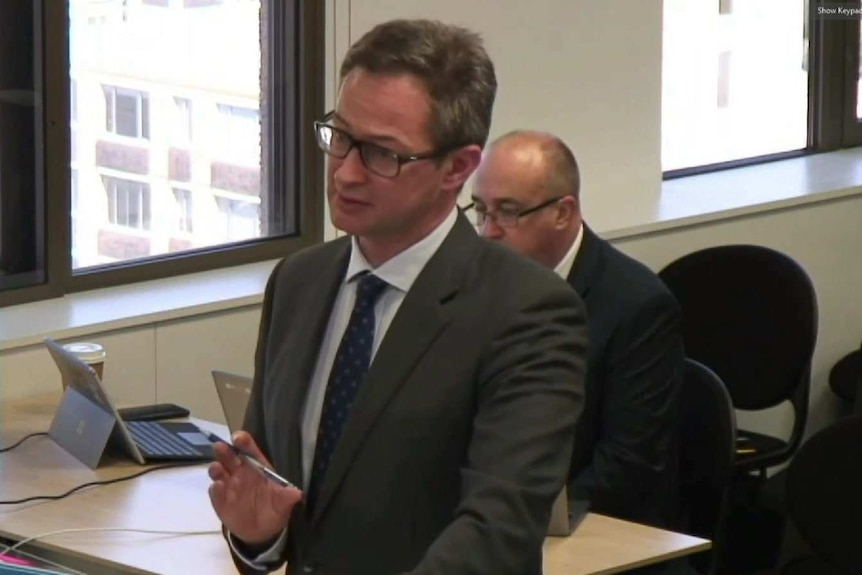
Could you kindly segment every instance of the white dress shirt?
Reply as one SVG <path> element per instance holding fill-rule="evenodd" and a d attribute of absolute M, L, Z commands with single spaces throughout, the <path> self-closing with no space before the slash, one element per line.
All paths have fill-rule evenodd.
<path fill-rule="evenodd" d="M 567 252 L 562 259 L 556 266 L 554 270 L 557 274 L 565 280 L 567 280 L 579 251 L 583 237 L 583 222 L 579 228 L 577 236 Z"/>
<path fill-rule="evenodd" d="M 352 238 L 351 254 L 344 280 L 336 297 L 311 380 L 301 418 L 303 490 L 307 490 L 310 482 L 319 426 L 330 372 L 343 335 L 347 327 L 354 303 L 358 276 L 368 270 L 388 284 L 375 304 L 375 331 L 371 354 L 372 363 L 379 346 L 407 293 L 430 259 L 437 251 L 455 224 L 458 211 L 456 207 L 438 227 L 423 239 L 390 259 L 375 269 L 368 262 L 362 253 L 356 238 Z M 265 564 L 276 562 L 286 542 L 286 529 L 274 546 L 252 560 L 237 553 L 241 560 L 256 569 L 266 569 Z M 236 551 L 232 539 L 228 537 L 229 544 Z"/>

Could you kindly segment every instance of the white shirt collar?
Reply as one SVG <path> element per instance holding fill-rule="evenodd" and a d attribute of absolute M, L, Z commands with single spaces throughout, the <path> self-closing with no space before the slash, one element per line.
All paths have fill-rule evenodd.
<path fill-rule="evenodd" d="M 362 253 L 355 236 L 351 238 L 352 246 L 350 258 L 344 282 L 349 282 L 362 272 L 371 271 L 390 285 L 406 293 L 410 288 L 422 270 L 441 245 L 454 226 L 457 219 L 458 210 L 456 206 L 439 226 L 424 238 L 390 259 L 375 269 L 366 259 Z"/>
<path fill-rule="evenodd" d="M 577 236 L 567 252 L 562 259 L 553 270 L 561 277 L 567 280 L 569 276 L 581 245 L 583 237 L 583 223 L 581 223 Z"/>

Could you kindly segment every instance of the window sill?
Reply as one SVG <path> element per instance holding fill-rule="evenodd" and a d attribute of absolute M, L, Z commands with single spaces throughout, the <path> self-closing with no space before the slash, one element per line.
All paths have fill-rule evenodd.
<path fill-rule="evenodd" d="M 601 219 L 590 216 L 590 224 L 607 239 L 621 239 L 767 212 L 771 212 L 853 196 L 862 196 L 862 148 L 858 148 L 665 181 L 659 198 L 624 221 L 617 213 L 605 213 L 608 224 L 602 226 Z M 78 293 L 61 298 L 0 309 L 0 351 L 37 344 L 46 336 L 62 339 L 254 305 L 262 301 L 267 279 L 276 261 L 270 261 L 124 286 Z"/>
<path fill-rule="evenodd" d="M 824 153 L 663 181 L 659 198 L 640 210 L 639 221 L 595 226 L 606 239 L 623 239 L 705 223 L 737 218 L 765 212 L 770 212 L 848 197 L 862 195 L 862 147 Z M 610 219 L 615 214 L 604 214 Z"/>
<path fill-rule="evenodd" d="M 0 351 L 38 344 L 47 336 L 58 339 L 71 338 L 99 332 L 121 329 L 254 305 L 262 302 L 267 281 L 276 261 L 266 261 L 165 279 L 71 294 L 61 298 L 30 303 L 0 309 Z"/>

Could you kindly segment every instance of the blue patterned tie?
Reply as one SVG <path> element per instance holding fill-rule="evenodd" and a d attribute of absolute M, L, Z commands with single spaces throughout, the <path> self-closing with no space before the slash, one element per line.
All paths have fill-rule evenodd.
<path fill-rule="evenodd" d="M 354 306 L 347 326 L 337 351 L 331 370 L 324 400 L 318 432 L 313 467 L 307 501 L 312 507 L 356 394 L 367 373 L 370 362 L 375 330 L 375 320 L 374 309 L 376 301 L 388 284 L 376 276 L 367 273 L 359 279 Z"/>

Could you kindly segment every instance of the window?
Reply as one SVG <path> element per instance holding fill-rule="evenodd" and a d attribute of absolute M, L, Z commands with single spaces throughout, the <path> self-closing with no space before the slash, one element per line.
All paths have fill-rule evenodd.
<path fill-rule="evenodd" d="M 20 74 L 15 94 L 0 93 L 0 183 L 22 181 L 29 192 L 16 199 L 8 184 L 0 195 L 0 278 L 0 292 L 0 306 L 83 290 L 280 257 L 321 239 L 323 226 L 323 157 L 316 148 L 310 122 L 323 114 L 324 3 L 301 0 L 180 0 L 158 1 L 34 0 L 30 2 L 0 2 L 0 57 L 5 79 Z M 18 99 L 13 120 L 5 103 L 10 98 Z M 39 23 L 25 31 L 19 22 Z"/>
<path fill-rule="evenodd" d="M 70 79 L 70 121 L 74 124 L 77 122 L 78 116 L 77 89 L 77 83 L 74 79 Z"/>
<path fill-rule="evenodd" d="M 224 135 L 219 139 L 222 144 L 220 153 L 222 158 L 245 164 L 250 163 L 258 163 L 260 158 L 260 136 L 261 130 L 258 110 L 246 107 L 221 104 L 217 104 L 220 131 Z"/>
<path fill-rule="evenodd" d="M 189 234 L 193 232 L 193 216 L 192 195 L 191 190 L 185 189 L 174 188 L 173 192 L 177 214 L 176 225 L 176 231 Z"/>
<path fill-rule="evenodd" d="M 82 212 L 79 197 L 79 180 L 78 171 L 73 168 L 70 174 L 70 196 L 71 232 L 72 243 L 71 248 L 73 267 L 77 266 L 80 250 L 78 243 L 78 235 L 77 231 Z"/>
<path fill-rule="evenodd" d="M 259 205 L 253 202 L 219 197 L 216 200 L 221 218 L 223 222 L 224 240 L 242 240 L 256 237 L 259 232 Z"/>
<path fill-rule="evenodd" d="M 145 183 L 110 177 L 104 177 L 104 183 L 107 194 L 108 216 L 108 221 L 112 224 L 140 230 L 151 230 L 151 208 L 150 187 Z"/>
<path fill-rule="evenodd" d="M 187 98 L 174 97 L 174 118 L 171 124 L 173 129 L 173 142 L 177 144 L 187 144 L 191 142 L 192 138 L 192 121 L 191 100 Z"/>
<path fill-rule="evenodd" d="M 840 6 L 837 2 L 824 3 L 819 0 L 665 0 L 663 9 L 662 114 L 661 155 L 665 178 L 861 144 L 858 59 L 860 16 L 829 19 L 821 13 L 825 6 Z M 845 46 L 852 46 L 856 64 L 854 69 L 844 55 Z"/>
<path fill-rule="evenodd" d="M 44 175 L 39 170 L 41 159 L 36 152 L 43 144 L 43 123 L 45 107 L 40 96 L 43 90 L 40 47 L 43 40 L 35 23 L 39 18 L 39 7 L 36 2 L 0 2 L 0 114 L 0 291 L 15 289 L 23 285 L 44 283 L 46 276 L 46 265 L 41 247 L 42 235 L 46 222 L 40 207 L 44 199 Z"/>
<path fill-rule="evenodd" d="M 803 23 L 805 11 L 804 0 L 752 0 L 738 1 L 666 0 L 664 4 L 662 104 L 662 166 L 666 171 L 802 149 L 807 145 L 808 108 L 808 73 L 804 65 Z"/>
<path fill-rule="evenodd" d="M 110 86 L 105 86 L 104 90 L 106 115 L 106 131 L 127 137 L 149 139 L 149 98 L 147 94 L 137 91 Z"/>

